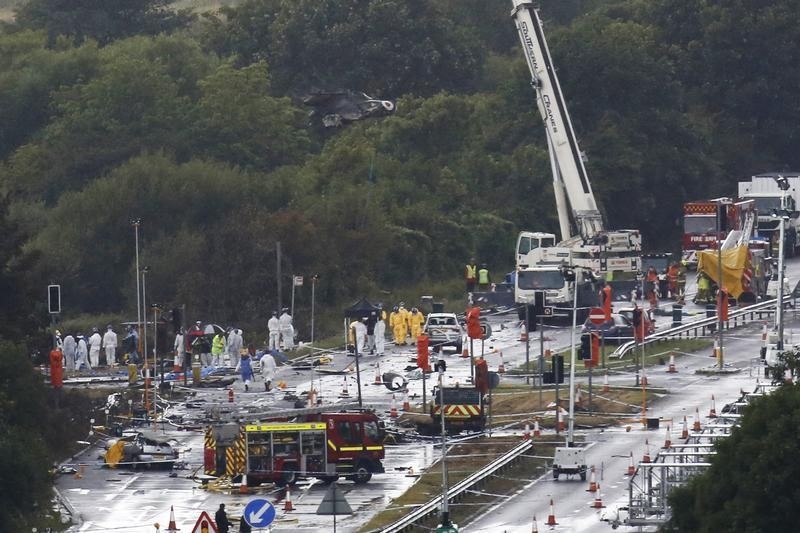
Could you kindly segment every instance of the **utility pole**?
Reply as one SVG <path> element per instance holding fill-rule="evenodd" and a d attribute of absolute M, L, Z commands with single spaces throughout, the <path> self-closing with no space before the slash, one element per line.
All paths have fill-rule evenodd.
<path fill-rule="evenodd" d="M 278 309 L 278 313 L 281 313 L 282 309 L 282 286 L 281 282 L 282 276 L 281 265 L 282 261 L 281 246 L 281 242 L 276 240 L 276 275 L 277 291 Z"/>

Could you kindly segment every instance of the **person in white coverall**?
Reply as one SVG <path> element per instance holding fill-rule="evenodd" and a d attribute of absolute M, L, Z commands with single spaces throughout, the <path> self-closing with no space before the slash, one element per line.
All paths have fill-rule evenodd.
<path fill-rule="evenodd" d="M 230 357 L 230 366 L 239 367 L 240 363 L 240 353 L 243 346 L 243 337 L 242 330 L 234 327 L 229 333 L 226 350 Z"/>
<path fill-rule="evenodd" d="M 277 312 L 273 311 L 272 316 L 269 320 L 268 323 L 269 340 L 268 347 L 269 350 L 279 350 L 280 326 L 280 322 L 277 316 Z"/>
<path fill-rule="evenodd" d="M 288 314 L 288 308 L 284 308 L 283 312 L 279 318 L 280 330 L 281 337 L 285 350 L 291 350 L 294 346 L 294 330 L 292 322 L 292 316 Z"/>
<path fill-rule="evenodd" d="M 264 379 L 265 389 L 266 391 L 270 391 L 272 387 L 272 382 L 275 378 L 276 364 L 273 356 L 269 352 L 265 352 L 260 360 L 261 372 Z"/>
<path fill-rule="evenodd" d="M 103 336 L 102 343 L 105 350 L 106 360 L 108 366 L 116 366 L 116 350 L 118 343 L 118 338 L 111 325 L 107 325 L 107 330 Z"/>
<path fill-rule="evenodd" d="M 366 323 L 369 318 L 365 317 L 360 321 L 355 322 L 353 326 L 356 346 L 359 355 L 363 355 L 365 349 L 367 338 L 367 327 Z"/>
<path fill-rule="evenodd" d="M 63 352 L 65 360 L 65 369 L 67 372 L 71 372 L 75 370 L 76 351 L 77 347 L 75 339 L 71 334 L 67 334 L 63 341 Z"/>
<path fill-rule="evenodd" d="M 183 330 L 181 327 L 176 334 L 173 346 L 174 356 L 173 367 L 173 371 L 177 372 L 183 369 L 184 362 L 185 348 Z"/>
<path fill-rule="evenodd" d="M 98 367 L 100 363 L 100 352 L 102 344 L 102 338 L 99 332 L 97 327 L 93 328 L 93 333 L 89 339 L 89 358 L 90 366 L 94 368 Z"/>
<path fill-rule="evenodd" d="M 88 349 L 86 341 L 83 335 L 78 334 L 77 339 L 76 362 L 76 370 L 80 371 L 84 365 L 90 370 L 92 370 L 92 367 L 88 359 Z"/>
<path fill-rule="evenodd" d="M 386 325 L 384 320 L 379 316 L 375 325 L 374 330 L 374 343 L 376 354 L 380 356 L 384 355 L 385 347 L 385 335 Z"/>

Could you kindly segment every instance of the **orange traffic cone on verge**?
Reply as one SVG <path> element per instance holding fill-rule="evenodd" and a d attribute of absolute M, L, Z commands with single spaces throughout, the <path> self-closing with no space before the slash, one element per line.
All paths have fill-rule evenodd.
<path fill-rule="evenodd" d="M 542 434 L 541 433 L 538 420 L 537 418 L 534 422 L 534 426 L 533 435 L 534 437 L 538 437 Z"/>
<path fill-rule="evenodd" d="M 503 359 L 503 355 L 502 351 L 499 351 L 499 355 L 500 359 L 499 366 L 497 372 L 501 374 L 505 373 L 505 369 Z"/>
<path fill-rule="evenodd" d="M 643 364 L 641 371 L 641 385 L 643 386 L 647 386 L 648 384 L 648 380 L 647 378 L 645 366 Z"/>
<path fill-rule="evenodd" d="M 528 340 L 528 333 L 526 325 L 524 321 L 523 321 L 521 325 L 519 342 L 527 342 Z"/>
<path fill-rule="evenodd" d="M 410 411 L 410 404 L 409 399 L 408 390 L 405 390 L 404 393 L 402 409 L 406 412 Z"/>
<path fill-rule="evenodd" d="M 242 478 L 239 487 L 239 494 L 249 494 L 249 489 L 247 479 L 247 475 L 243 473 Z"/>
<path fill-rule="evenodd" d="M 397 404 L 395 395 L 393 393 L 390 409 L 390 417 L 393 418 L 397 418 L 398 416 Z"/>
<path fill-rule="evenodd" d="M 606 370 L 604 374 L 602 392 L 609 392 L 610 387 L 609 386 L 608 370 Z"/>
<path fill-rule="evenodd" d="M 699 408 L 696 408 L 696 412 L 695 419 L 693 423 L 693 431 L 696 432 L 700 432 L 701 430 L 701 425 L 699 412 Z"/>
<path fill-rule="evenodd" d="M 582 399 L 582 393 L 580 387 L 578 387 L 576 391 L 575 398 L 575 404 L 578 408 L 582 406 L 583 397 Z"/>
<path fill-rule="evenodd" d="M 632 477 L 635 473 L 635 468 L 633 456 L 633 452 L 631 450 L 630 454 L 629 463 L 627 471 L 627 475 Z"/>
<path fill-rule="evenodd" d="M 316 406 L 317 400 L 317 394 L 316 390 L 312 386 L 311 390 L 308 392 L 307 401 L 307 407 L 311 408 Z"/>
<path fill-rule="evenodd" d="M 380 385 L 382 384 L 382 380 L 380 372 L 380 368 L 379 363 L 377 363 L 375 369 L 376 367 L 374 383 L 376 385 Z"/>
<path fill-rule="evenodd" d="M 670 357 L 669 364 L 667 372 L 670 373 L 677 373 L 677 370 L 675 364 L 675 359 L 674 354 L 671 354 Z"/>
<path fill-rule="evenodd" d="M 284 503 L 284 512 L 290 512 L 294 510 L 291 498 L 291 492 L 289 487 L 287 485 L 286 491 L 286 495 Z"/>
<path fill-rule="evenodd" d="M 348 388 L 347 378 L 345 375 L 344 380 L 343 389 L 340 395 L 340 398 L 349 398 L 350 396 Z"/>
<path fill-rule="evenodd" d="M 671 447 L 671 429 L 669 425 L 668 426 L 667 424 L 665 441 L 663 447 L 665 449 L 667 449 Z"/>
<path fill-rule="evenodd" d="M 468 348 L 464 348 L 460 357 L 465 359 L 470 357 Z"/>
<path fill-rule="evenodd" d="M 170 511 L 170 516 L 168 526 L 166 530 L 164 531 L 167 533 L 173 533 L 179 531 L 176 524 L 175 516 L 173 506 L 171 506 Z"/>
<path fill-rule="evenodd" d="M 717 416 L 716 410 L 715 407 L 715 398 L 713 394 L 711 396 L 711 405 L 708 417 L 711 418 L 716 418 Z"/>
<path fill-rule="evenodd" d="M 649 443 L 647 439 L 646 438 L 645 445 L 645 450 L 642 461 L 644 463 L 649 463 L 651 462 L 650 451 Z"/>
<path fill-rule="evenodd" d="M 682 430 L 681 437 L 682 439 L 686 439 L 690 436 L 689 435 L 686 416 L 684 416 Z"/>
<path fill-rule="evenodd" d="M 596 492 L 598 489 L 598 483 L 596 482 L 595 467 L 593 464 L 590 470 L 590 477 L 589 488 L 586 490 L 589 492 Z"/>
<path fill-rule="evenodd" d="M 538 533 L 538 528 L 536 516 L 534 513 L 533 518 L 531 533 Z"/>
<path fill-rule="evenodd" d="M 601 491 L 599 484 L 598 483 L 597 489 L 592 507 L 597 509 L 606 507 L 603 504 L 602 500 Z"/>
<path fill-rule="evenodd" d="M 530 430 L 530 426 L 529 424 L 525 424 L 525 426 L 523 434 L 523 440 L 530 440 L 531 436 Z"/>
<path fill-rule="evenodd" d="M 559 525 L 558 524 L 555 517 L 554 510 L 554 505 L 552 497 L 550 500 L 549 509 L 549 513 L 546 525 L 551 526 Z"/>

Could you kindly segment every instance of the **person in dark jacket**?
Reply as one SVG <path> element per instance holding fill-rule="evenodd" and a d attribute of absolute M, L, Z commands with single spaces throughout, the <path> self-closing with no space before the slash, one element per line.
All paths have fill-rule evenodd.
<path fill-rule="evenodd" d="M 231 525 L 227 517 L 225 509 L 225 504 L 221 503 L 218 509 L 215 514 L 215 520 L 219 533 L 228 533 Z"/>

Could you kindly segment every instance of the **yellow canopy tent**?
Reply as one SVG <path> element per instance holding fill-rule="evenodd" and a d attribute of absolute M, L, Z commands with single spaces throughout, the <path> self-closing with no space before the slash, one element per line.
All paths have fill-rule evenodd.
<path fill-rule="evenodd" d="M 732 297 L 737 298 L 746 290 L 743 284 L 744 271 L 747 267 L 748 257 L 748 246 L 743 245 L 722 251 L 722 287 L 725 288 Z M 698 253 L 698 263 L 697 270 L 704 273 L 711 279 L 718 284 L 718 250 L 703 250 Z"/>

